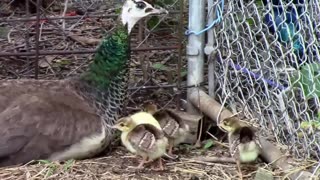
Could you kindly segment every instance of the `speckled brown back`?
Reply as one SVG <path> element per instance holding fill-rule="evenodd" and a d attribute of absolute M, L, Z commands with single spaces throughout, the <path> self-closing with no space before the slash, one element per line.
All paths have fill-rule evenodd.
<path fill-rule="evenodd" d="M 20 163 L 25 163 L 33 159 L 44 159 L 49 157 L 52 153 L 60 151 L 80 141 L 81 139 L 94 133 L 101 133 L 102 127 L 101 119 L 87 101 L 86 101 L 74 90 L 69 81 L 23 80 L 4 80 L 0 82 L 0 166 L 5 166 Z"/>

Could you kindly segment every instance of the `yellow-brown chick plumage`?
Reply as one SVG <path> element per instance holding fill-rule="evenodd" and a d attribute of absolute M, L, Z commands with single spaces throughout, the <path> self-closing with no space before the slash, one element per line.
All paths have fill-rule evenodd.
<path fill-rule="evenodd" d="M 142 168 L 144 164 L 147 160 L 152 161 L 159 158 L 160 169 L 163 170 L 163 166 L 162 164 L 161 157 L 165 154 L 168 143 L 168 139 L 164 135 L 159 123 L 155 120 L 153 116 L 148 113 L 144 112 L 138 112 L 133 115 L 128 117 L 124 117 L 118 120 L 116 124 L 112 127 L 119 129 L 118 130 L 122 131 L 121 138 L 122 144 L 132 153 L 137 155 L 142 156 L 143 160 L 140 163 L 137 168 Z"/>
<path fill-rule="evenodd" d="M 253 162 L 257 159 L 260 154 L 262 147 L 256 129 L 243 122 L 239 120 L 235 117 L 230 117 L 225 119 L 220 123 L 220 127 L 221 127 L 228 132 L 228 138 L 231 156 L 235 158 L 241 178 L 242 180 L 242 175 L 240 167 L 240 163 L 248 163 Z"/>
<path fill-rule="evenodd" d="M 157 106 L 152 102 L 150 101 L 144 104 L 144 111 L 145 111 L 153 115 L 153 116 L 159 123 L 165 135 L 168 139 L 169 143 L 169 148 L 168 153 L 170 156 L 174 156 L 172 152 L 174 146 L 175 146 L 183 142 L 186 138 L 189 131 L 189 126 L 173 111 L 169 109 L 164 109 L 158 110 Z"/>

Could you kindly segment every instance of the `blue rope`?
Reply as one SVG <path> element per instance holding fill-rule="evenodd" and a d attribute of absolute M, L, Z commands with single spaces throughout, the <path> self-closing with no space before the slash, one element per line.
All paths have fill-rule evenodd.
<path fill-rule="evenodd" d="M 185 35 L 187 35 L 187 36 L 192 34 L 199 35 L 207 31 L 213 27 L 213 26 L 222 21 L 222 13 L 224 6 L 224 0 L 221 0 L 221 4 L 216 7 L 218 7 L 216 13 L 217 17 L 216 20 L 213 21 L 210 25 L 206 25 L 206 28 L 198 32 L 193 31 L 189 30 L 186 30 Z"/>
<path fill-rule="evenodd" d="M 261 80 L 265 82 L 269 85 L 273 87 L 277 88 L 282 91 L 283 90 L 287 89 L 288 87 L 282 85 L 276 82 L 262 77 L 262 75 L 255 73 L 244 67 L 239 66 L 241 65 L 236 64 L 235 63 L 233 67 L 237 70 L 239 70 L 251 76 L 255 79 L 257 79 L 261 78 Z M 232 65 L 231 61 L 229 65 L 231 65 L 232 67 Z"/>

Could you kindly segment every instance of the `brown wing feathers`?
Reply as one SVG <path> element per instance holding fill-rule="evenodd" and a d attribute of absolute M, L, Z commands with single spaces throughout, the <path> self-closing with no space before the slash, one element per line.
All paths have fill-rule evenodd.
<path fill-rule="evenodd" d="M 0 94 L 5 96 L 1 96 L 1 100 L 5 99 L 0 106 L 0 125 L 1 129 L 0 134 L 0 166 L 5 166 L 21 162 L 25 163 L 33 159 L 46 158 L 51 154 L 55 152 L 60 151 L 78 142 L 84 137 L 91 135 L 92 133 L 101 131 L 101 123 L 100 118 L 95 114 L 93 109 L 80 98 L 80 96 L 75 95 L 71 89 L 63 83 L 39 81 L 45 86 L 50 86 L 50 90 L 43 88 L 39 88 L 37 84 L 31 79 L 30 81 L 7 81 L 4 83 L 0 83 Z M 18 96 L 18 94 L 23 94 Z"/>
<path fill-rule="evenodd" d="M 184 127 L 184 125 L 182 119 L 176 114 L 170 110 L 168 109 L 164 110 L 162 110 L 158 111 L 153 115 L 159 122 L 165 134 L 171 137 L 175 137 L 178 132 L 178 130 L 180 126 Z"/>
<path fill-rule="evenodd" d="M 142 125 L 138 125 L 134 130 L 133 129 L 129 135 L 129 140 L 131 144 L 135 147 L 140 149 L 144 151 L 151 151 L 155 148 L 155 144 L 156 140 L 161 138 L 164 136 L 162 132 L 156 128 L 151 125 L 145 124 L 140 124 Z"/>

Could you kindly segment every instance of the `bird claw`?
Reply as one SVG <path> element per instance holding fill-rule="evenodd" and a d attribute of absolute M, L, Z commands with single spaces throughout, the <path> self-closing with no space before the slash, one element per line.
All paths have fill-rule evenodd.
<path fill-rule="evenodd" d="M 179 158 L 179 156 L 172 153 L 168 153 L 167 155 L 166 153 L 166 157 L 170 158 L 171 159 L 175 160 Z"/>
<path fill-rule="evenodd" d="M 157 161 L 159 161 L 159 167 L 158 168 L 152 167 L 152 170 L 157 171 L 163 171 L 164 169 L 163 162 L 162 164 L 162 159 L 161 158 Z"/>
<path fill-rule="evenodd" d="M 168 153 L 165 154 L 165 156 L 171 159 L 175 159 L 179 158 L 179 156 L 174 154 L 173 153 L 173 145 L 170 144 L 169 147 Z"/>

